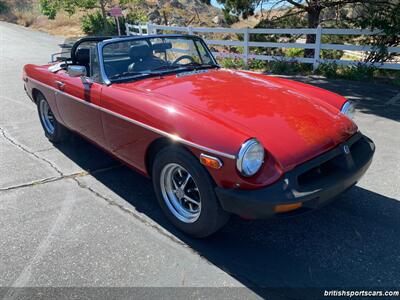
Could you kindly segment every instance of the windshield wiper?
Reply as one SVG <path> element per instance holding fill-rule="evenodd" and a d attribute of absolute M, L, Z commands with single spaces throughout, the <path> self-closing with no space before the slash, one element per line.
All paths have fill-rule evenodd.
<path fill-rule="evenodd" d="M 148 70 L 145 72 L 136 72 L 128 71 L 113 75 L 109 77 L 110 80 L 114 79 L 115 80 L 121 80 L 133 78 L 142 77 L 161 74 L 162 73 L 174 70 L 179 70 L 196 69 L 214 67 L 219 67 L 218 65 L 214 64 L 201 64 L 196 62 L 192 62 L 184 65 L 163 65 L 150 70 Z"/>
<path fill-rule="evenodd" d="M 150 70 L 151 73 L 152 71 L 152 73 L 156 71 L 169 70 L 173 70 L 181 68 L 183 66 L 175 65 L 164 65 L 160 66 Z"/>
<path fill-rule="evenodd" d="M 207 68 L 216 67 L 220 67 L 216 64 L 204 64 L 196 62 L 191 62 L 189 63 L 181 66 L 184 67 L 193 67 L 194 69 Z"/>
<path fill-rule="evenodd" d="M 134 77 L 147 76 L 151 74 L 147 72 L 131 72 L 127 71 L 125 72 L 116 74 L 109 77 L 109 79 L 118 79 L 126 77 Z"/>
<path fill-rule="evenodd" d="M 176 70 L 180 69 L 181 70 L 188 69 L 189 66 L 189 69 L 195 68 L 196 69 L 200 68 L 219 67 L 218 65 L 214 64 L 202 64 L 195 62 L 191 62 L 191 63 L 180 65 L 166 65 L 160 66 L 149 71 L 152 73 L 155 73 L 155 71 L 159 71 L 166 70 L 164 71 Z"/>

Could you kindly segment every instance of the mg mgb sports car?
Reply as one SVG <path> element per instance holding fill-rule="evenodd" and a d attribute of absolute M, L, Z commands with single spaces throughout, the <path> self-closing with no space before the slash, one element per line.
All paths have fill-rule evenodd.
<path fill-rule="evenodd" d="M 39 118 L 48 139 L 54 143 L 62 142 L 72 132 L 77 133 L 152 180 L 156 197 L 167 218 L 179 229 L 195 237 L 205 237 L 215 232 L 227 223 L 231 213 L 250 219 L 295 215 L 321 207 L 355 184 L 368 169 L 375 149 L 373 142 L 359 131 L 352 119 L 354 108 L 344 97 L 306 84 L 246 71 L 237 71 L 221 68 L 203 40 L 199 37 L 187 35 L 150 35 L 131 37 L 89 37 L 79 40 L 72 46 L 70 56 L 42 66 L 29 64 L 24 67 L 23 78 L 26 92 L 37 106 Z"/>

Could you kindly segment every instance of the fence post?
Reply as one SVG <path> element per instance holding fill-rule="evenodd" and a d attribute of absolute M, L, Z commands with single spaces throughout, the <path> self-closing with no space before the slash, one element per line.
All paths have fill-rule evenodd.
<path fill-rule="evenodd" d="M 244 37 L 243 35 L 244 47 L 243 51 L 244 57 L 243 57 L 245 68 L 249 67 L 248 66 L 249 52 L 249 29 L 247 26 L 244 30 Z"/>
<path fill-rule="evenodd" d="M 189 43 L 189 48 L 190 56 L 193 52 L 194 54 L 194 49 L 193 47 L 194 43 Z M 193 35 L 193 28 L 189 26 L 188 28 L 187 26 L 188 34 L 189 35 Z"/>
<path fill-rule="evenodd" d="M 139 35 L 143 35 L 143 31 L 142 26 L 139 22 L 138 28 L 139 32 Z"/>
<path fill-rule="evenodd" d="M 151 27 L 150 22 L 146 22 L 146 29 L 147 35 L 150 35 L 151 33 Z"/>
<path fill-rule="evenodd" d="M 157 34 L 157 28 L 155 24 L 151 23 L 149 23 L 149 34 Z"/>
<path fill-rule="evenodd" d="M 125 24 L 126 34 L 128 37 L 130 34 L 130 24 L 126 22 Z"/>
<path fill-rule="evenodd" d="M 319 24 L 316 30 L 316 36 L 315 43 L 314 56 L 313 67 L 313 71 L 315 71 L 318 69 L 320 56 L 321 44 L 321 40 L 322 28 Z"/>

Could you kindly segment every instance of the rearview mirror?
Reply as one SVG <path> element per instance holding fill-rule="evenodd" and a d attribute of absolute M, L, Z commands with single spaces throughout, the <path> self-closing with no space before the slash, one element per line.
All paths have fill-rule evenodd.
<path fill-rule="evenodd" d="M 79 77 L 86 76 L 86 68 L 85 66 L 75 65 L 69 65 L 67 69 L 67 73 L 72 77 Z"/>

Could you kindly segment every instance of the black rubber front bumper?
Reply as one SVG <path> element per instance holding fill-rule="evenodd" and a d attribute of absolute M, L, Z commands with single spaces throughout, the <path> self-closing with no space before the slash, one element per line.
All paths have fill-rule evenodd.
<path fill-rule="evenodd" d="M 216 193 L 224 210 L 239 215 L 250 218 L 266 218 L 275 215 L 279 216 L 296 214 L 306 212 L 324 206 L 340 194 L 358 182 L 358 181 L 370 166 L 375 149 L 374 143 L 368 138 L 360 133 L 356 133 L 350 139 L 331 150 L 317 157 L 298 166 L 286 174 L 279 180 L 275 183 L 265 188 L 253 190 L 227 189 L 216 187 Z M 302 201 L 302 206 L 299 208 L 290 212 L 282 213 L 276 213 L 276 205 L 289 204 L 297 203 Z"/>

